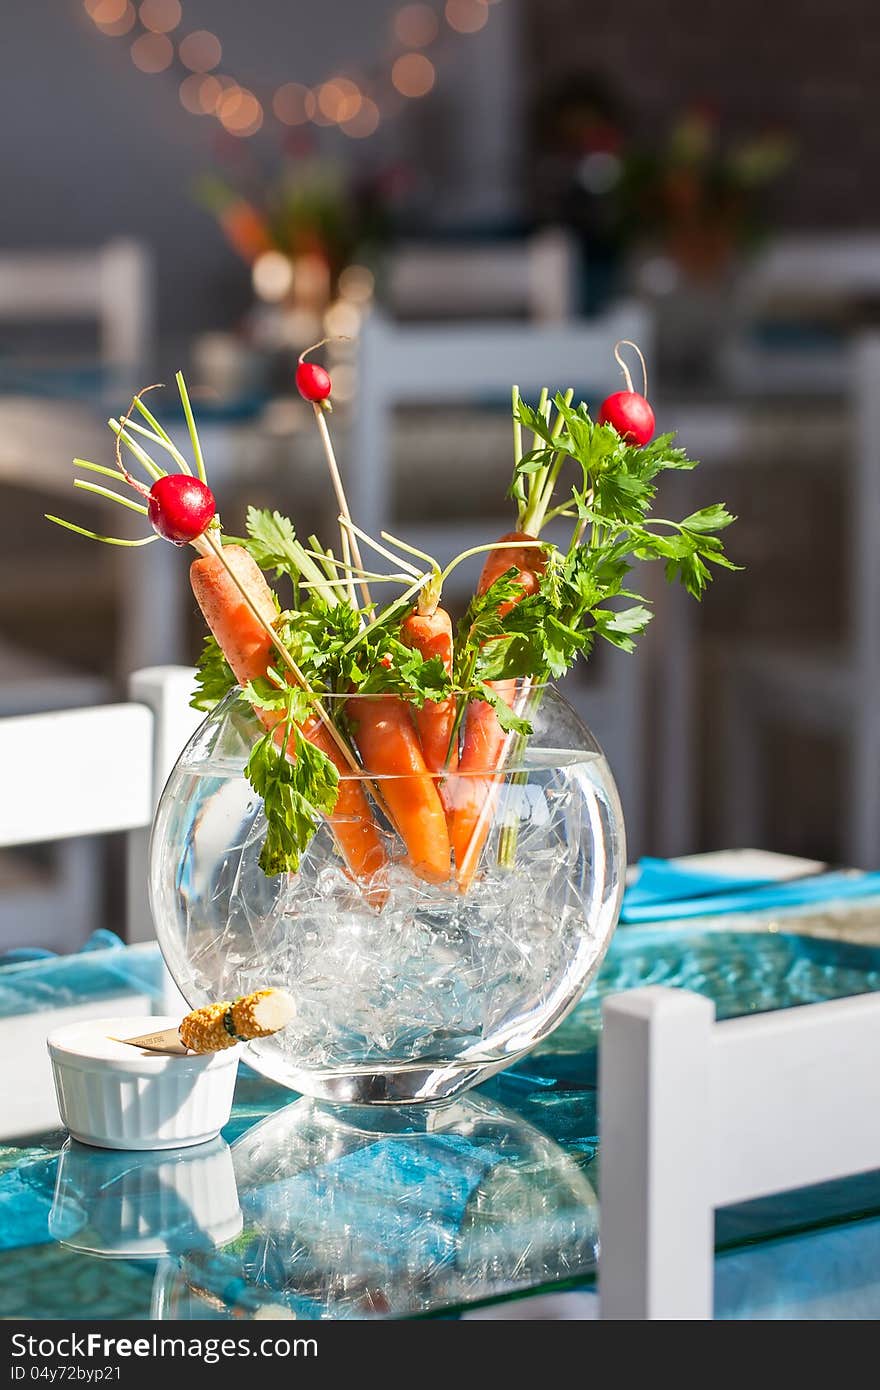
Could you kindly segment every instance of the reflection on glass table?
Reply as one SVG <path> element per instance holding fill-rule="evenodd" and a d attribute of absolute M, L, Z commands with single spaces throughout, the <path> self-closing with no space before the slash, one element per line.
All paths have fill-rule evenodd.
<path fill-rule="evenodd" d="M 304 1098 L 258 1124 L 235 1143 L 232 1154 L 244 1222 L 241 1235 L 216 1253 L 198 1247 L 159 1265 L 152 1314 L 159 1319 L 271 1316 L 314 1319 L 410 1316 L 584 1276 L 595 1267 L 598 1219 L 594 1190 L 575 1161 L 553 1142 L 510 1110 L 479 1097 L 468 1097 L 438 1109 L 372 1108 L 330 1109 Z"/>
<path fill-rule="evenodd" d="M 880 948 L 803 935 L 811 921 L 775 918 L 619 929 L 595 983 L 575 1010 L 540 1048 L 450 1108 L 400 1111 L 324 1110 L 242 1067 L 224 1143 L 156 1158 L 155 1169 L 139 1155 L 109 1154 L 69 1144 L 60 1132 L 0 1144 L 0 1317 L 99 1318 L 256 1317 L 297 1313 L 298 1318 L 454 1315 L 484 1304 L 494 1308 L 537 1290 L 590 1290 L 596 1282 L 596 1190 L 602 1197 L 596 1087 L 601 1000 L 611 992 L 650 982 L 696 989 L 714 998 L 721 1018 L 880 989 Z M 880 1175 L 871 1174 L 804 1193 L 788 1193 L 717 1213 L 717 1316 L 802 1316 L 821 1306 L 825 1316 L 880 1316 Z M 48 1033 L 52 1008 L 84 1005 L 87 979 L 103 992 L 111 964 L 114 990 L 129 988 L 136 999 L 158 987 L 143 951 L 115 950 L 90 963 L 74 958 L 14 968 L 16 1011 L 8 1020 L 20 1040 L 15 1065 L 49 1071 L 44 1042 L 35 1042 L 38 1020 Z M 877 899 L 860 905 L 858 935 L 880 911 Z M 0 1001 L 11 1000 L 13 972 L 0 972 Z"/>

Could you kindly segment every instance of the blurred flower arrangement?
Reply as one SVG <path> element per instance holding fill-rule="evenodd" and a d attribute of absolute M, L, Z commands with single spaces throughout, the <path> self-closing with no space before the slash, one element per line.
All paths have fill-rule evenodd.
<path fill-rule="evenodd" d="M 635 151 L 622 163 L 620 193 L 628 239 L 651 240 L 662 249 L 688 279 L 709 283 L 724 275 L 737 255 L 758 239 L 765 223 L 764 194 L 789 166 L 794 156 L 794 143 L 784 131 L 767 131 L 748 138 L 727 140 L 715 113 L 704 106 L 687 110 L 674 122 L 664 143 L 657 150 Z"/>
<path fill-rule="evenodd" d="M 614 258 L 648 252 L 665 256 L 682 278 L 704 284 L 723 278 L 735 259 L 759 238 L 767 220 L 767 193 L 794 160 L 795 146 L 787 132 L 774 129 L 739 138 L 728 133 L 715 110 L 702 104 L 683 109 L 658 140 L 647 141 L 635 135 L 619 95 L 601 78 L 586 74 L 573 79 L 549 96 L 538 113 L 538 139 L 543 151 L 543 186 L 536 191 L 542 205 L 581 234 L 589 258 Z"/>
<path fill-rule="evenodd" d="M 215 171 L 202 177 L 196 189 L 199 202 L 214 216 L 230 246 L 250 269 L 255 295 L 262 302 L 281 304 L 313 316 L 326 314 L 341 296 L 360 302 L 372 292 L 372 266 L 376 265 L 388 233 L 395 176 L 383 173 L 361 180 L 352 179 L 344 165 L 311 155 L 289 160 L 275 177 L 248 181 L 254 186 L 245 190 L 230 177 Z"/>

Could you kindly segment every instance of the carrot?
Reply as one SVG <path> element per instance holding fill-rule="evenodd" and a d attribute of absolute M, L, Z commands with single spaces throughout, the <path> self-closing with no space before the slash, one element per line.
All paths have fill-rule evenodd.
<path fill-rule="evenodd" d="M 407 704 L 396 696 L 357 696 L 347 702 L 346 711 L 361 758 L 368 773 L 381 779 L 382 797 L 407 847 L 413 872 L 429 882 L 444 882 L 450 874 L 450 843 L 444 810 L 430 772 L 427 768 Z"/>
<path fill-rule="evenodd" d="M 261 570 L 246 550 L 238 546 L 224 546 L 223 554 L 226 565 L 213 553 L 194 560 L 190 570 L 191 585 L 199 606 L 239 683 L 265 677 L 276 656 L 274 645 L 258 618 L 271 625 L 278 618 L 273 596 Z M 324 724 L 317 716 L 302 727 L 302 734 L 333 762 L 340 774 L 336 807 L 328 819 L 339 847 L 354 878 L 369 879 L 387 863 L 387 857 L 363 787 Z M 257 711 L 265 728 L 273 729 L 284 718 L 277 711 Z M 247 595 L 247 601 L 238 586 L 236 578 Z M 226 564 L 234 571 L 235 578 L 227 571 Z"/>
<path fill-rule="evenodd" d="M 484 701 L 470 701 L 466 714 L 461 754 L 458 766 L 459 775 L 447 792 L 451 804 L 450 837 L 455 857 L 457 882 L 462 892 L 470 885 L 490 828 L 492 806 L 499 787 L 497 770 L 505 745 L 506 736 L 491 705 Z M 540 548 L 524 545 L 522 549 L 502 548 L 489 552 L 478 583 L 478 593 L 484 594 L 497 579 L 515 566 L 518 572 L 516 579 L 524 597 L 537 591 L 546 562 Z M 512 707 L 516 693 L 516 680 L 492 681 L 491 688 Z M 532 537 L 520 531 L 503 535 L 500 542 L 533 541 Z M 501 616 L 506 615 L 520 599 L 512 599 L 499 606 Z"/>
<path fill-rule="evenodd" d="M 450 697 L 440 701 L 425 701 L 422 708 L 412 708 L 412 716 L 420 741 L 426 765 L 434 773 L 454 771 L 458 763 L 458 746 L 450 748 L 455 726 L 456 702 Z M 430 613 L 412 612 L 401 625 L 400 638 L 405 645 L 419 652 L 426 661 L 438 657 L 448 675 L 452 674 L 453 650 L 453 637 L 451 617 L 443 608 L 437 607 Z"/>

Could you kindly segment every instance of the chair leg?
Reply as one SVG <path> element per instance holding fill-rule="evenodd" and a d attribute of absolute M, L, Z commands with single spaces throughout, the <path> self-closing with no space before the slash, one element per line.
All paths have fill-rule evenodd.
<path fill-rule="evenodd" d="M 611 997 L 604 1005 L 600 1065 L 600 1250 L 599 1273 L 600 1317 L 611 1320 L 706 1319 L 712 1318 L 714 1219 L 711 1185 L 713 1159 L 708 1101 L 714 1003 L 685 990 L 651 987 Z"/>

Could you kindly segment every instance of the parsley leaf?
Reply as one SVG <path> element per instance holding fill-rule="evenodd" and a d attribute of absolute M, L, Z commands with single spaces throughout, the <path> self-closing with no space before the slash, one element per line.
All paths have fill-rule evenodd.
<path fill-rule="evenodd" d="M 236 679 L 215 638 L 209 634 L 205 639 L 197 665 L 195 690 L 190 700 L 191 707 L 203 711 L 211 711 L 237 683 Z"/>
<path fill-rule="evenodd" d="M 338 771 L 327 755 L 306 740 L 296 725 L 291 724 L 295 756 L 293 761 L 276 741 L 277 729 L 261 737 L 252 749 L 245 771 L 247 777 L 257 794 L 263 799 L 268 831 L 258 861 L 264 873 L 270 876 L 297 871 L 303 854 L 320 823 L 321 813 L 328 815 L 334 810 L 338 794 Z"/>

